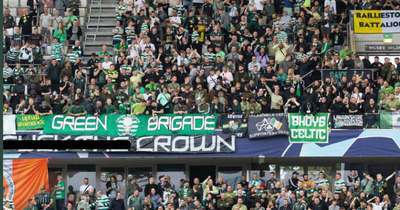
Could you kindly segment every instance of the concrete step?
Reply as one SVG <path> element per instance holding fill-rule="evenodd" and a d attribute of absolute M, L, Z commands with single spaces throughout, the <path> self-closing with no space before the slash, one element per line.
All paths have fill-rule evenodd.
<path fill-rule="evenodd" d="M 88 12 L 91 13 L 115 13 L 115 9 L 117 5 L 118 4 L 105 4 L 101 3 L 103 4 L 90 4 L 90 8 Z"/>
<path fill-rule="evenodd" d="M 108 45 L 112 45 L 112 38 L 110 39 L 102 39 L 94 41 L 86 41 L 82 44 L 86 47 L 85 48 L 89 46 L 101 46 L 105 44 Z"/>
<path fill-rule="evenodd" d="M 109 15 L 106 14 L 102 15 L 104 14 L 98 15 L 88 15 L 88 23 L 99 23 L 105 21 L 116 21 L 116 18 L 114 13 Z"/>
<path fill-rule="evenodd" d="M 93 9 L 96 8 L 113 8 L 115 11 L 115 9 L 117 5 L 117 3 L 113 4 L 107 4 L 101 3 L 103 4 L 89 4 L 89 7 Z"/>
<path fill-rule="evenodd" d="M 85 32 L 86 33 L 95 33 L 100 32 L 107 33 L 112 31 L 112 28 L 99 28 L 98 30 L 95 28 L 91 28 L 87 29 L 86 27 Z"/>
<path fill-rule="evenodd" d="M 100 22 L 91 22 L 87 23 L 86 28 L 86 29 L 92 29 L 97 31 L 99 29 L 111 31 L 116 25 L 115 21 L 102 21 Z M 87 31 L 89 30 L 85 30 Z"/>

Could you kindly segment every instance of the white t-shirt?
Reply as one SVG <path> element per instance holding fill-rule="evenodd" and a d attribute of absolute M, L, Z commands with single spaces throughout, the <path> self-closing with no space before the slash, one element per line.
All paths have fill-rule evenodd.
<path fill-rule="evenodd" d="M 109 66 L 113 63 L 110 61 L 106 62 L 103 62 L 102 65 L 103 69 L 107 70 L 111 67 Z"/>
<path fill-rule="evenodd" d="M 264 8 L 263 9 L 264 5 L 260 2 L 265 2 L 265 0 L 254 0 L 255 5 L 258 11 L 259 10 L 263 10 Z"/>
<path fill-rule="evenodd" d="M 85 190 L 86 192 L 90 189 L 92 189 L 94 188 L 90 185 L 81 185 L 79 191 L 82 193 L 84 193 Z"/>
<path fill-rule="evenodd" d="M 144 3 L 143 2 L 145 1 L 141 0 L 137 0 L 135 3 L 135 6 L 137 6 L 137 11 L 135 12 L 140 13 L 140 9 L 143 7 L 144 7 Z"/>
<path fill-rule="evenodd" d="M 42 27 L 45 27 L 46 28 L 50 26 L 50 22 L 52 18 L 53 17 L 49 14 L 46 16 L 44 13 L 40 15 L 40 19 L 42 20 Z"/>
<path fill-rule="evenodd" d="M 132 9 L 133 4 L 131 5 L 132 6 L 129 6 L 126 4 L 131 2 L 134 3 L 133 2 L 133 0 L 124 0 L 124 5 L 126 5 L 127 11 L 132 11 Z"/>
<path fill-rule="evenodd" d="M 171 23 L 173 21 L 181 24 L 182 22 L 181 23 L 181 18 L 177 16 L 175 16 L 177 17 L 174 16 L 170 17 L 170 19 Z M 173 24 L 174 27 L 180 27 L 176 24 Z"/>
<path fill-rule="evenodd" d="M 209 85 L 209 89 L 210 91 L 213 90 L 214 86 L 216 85 L 218 76 L 214 74 L 212 77 L 211 75 L 207 77 L 207 82 Z"/>
<path fill-rule="evenodd" d="M 374 210 L 382 210 L 383 205 L 384 207 L 384 202 L 381 202 L 378 206 L 376 203 L 372 203 L 373 209 Z"/>

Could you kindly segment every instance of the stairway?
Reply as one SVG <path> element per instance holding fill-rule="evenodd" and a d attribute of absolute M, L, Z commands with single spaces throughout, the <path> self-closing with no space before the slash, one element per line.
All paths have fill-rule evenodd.
<path fill-rule="evenodd" d="M 87 21 L 83 45 L 84 51 L 84 61 L 90 60 L 90 56 L 94 51 L 96 54 L 101 50 L 103 45 L 105 44 L 108 46 L 108 50 L 111 54 L 113 49 L 112 44 L 113 35 L 112 30 L 115 27 L 116 17 L 115 9 L 117 5 L 117 0 L 92 0 L 88 7 Z"/>

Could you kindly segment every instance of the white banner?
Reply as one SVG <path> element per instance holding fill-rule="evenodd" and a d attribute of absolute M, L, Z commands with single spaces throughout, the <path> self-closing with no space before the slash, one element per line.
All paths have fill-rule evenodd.
<path fill-rule="evenodd" d="M 16 134 L 16 115 L 3 115 L 3 134 Z"/>

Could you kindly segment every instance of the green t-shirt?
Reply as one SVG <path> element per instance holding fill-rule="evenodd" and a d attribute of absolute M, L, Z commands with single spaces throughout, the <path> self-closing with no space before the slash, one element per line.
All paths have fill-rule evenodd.
<path fill-rule="evenodd" d="M 111 54 L 109 52 L 105 52 L 101 51 L 97 54 L 100 55 L 108 56 Z M 99 58 L 100 61 L 103 62 L 105 61 L 104 58 Z"/>
<path fill-rule="evenodd" d="M 78 4 L 76 4 L 71 6 L 70 8 L 73 10 L 79 9 L 78 3 L 81 3 L 81 0 L 72 0 L 70 3 L 74 2 Z"/>
<path fill-rule="evenodd" d="M 124 104 L 120 104 L 119 109 L 120 114 L 130 114 L 131 107 L 130 109 L 129 105 L 122 103 Z"/>
<path fill-rule="evenodd" d="M 123 43 L 119 42 L 121 43 L 117 43 L 115 47 L 117 50 L 127 50 L 128 48 L 128 47 L 127 43 Z M 118 56 L 120 56 L 120 52 L 118 52 Z"/>
<path fill-rule="evenodd" d="M 319 191 L 317 189 L 309 188 L 311 189 L 307 190 L 307 195 L 315 193 L 313 192 L 315 191 Z"/>
<path fill-rule="evenodd" d="M 65 199 L 65 183 L 62 181 L 61 180 L 58 184 L 58 187 L 56 191 L 56 200 L 63 199 Z M 71 113 L 72 111 L 71 112 L 72 107 L 76 107 L 74 106 L 72 106 L 70 110 Z M 64 188 L 64 190 L 60 190 L 60 188 Z M 80 107 L 84 109 L 82 106 Z"/>
<path fill-rule="evenodd" d="M 78 108 L 74 105 L 70 107 L 69 111 L 73 114 L 77 114 L 82 113 L 86 111 L 84 107 L 81 105 L 80 108 Z M 63 184 L 64 186 L 64 181 Z"/>
<path fill-rule="evenodd" d="M 107 114 L 111 114 L 117 111 L 114 105 L 105 105 L 104 107 L 106 115 Z"/>
<path fill-rule="evenodd" d="M 67 16 L 65 22 L 67 23 L 70 19 L 72 21 L 77 20 L 78 22 L 78 18 L 75 16 Z M 73 25 L 72 22 L 69 22 L 67 25 L 67 29 L 68 29 Z"/>
<path fill-rule="evenodd" d="M 140 113 L 145 111 L 146 107 L 147 106 L 143 106 L 143 108 L 140 103 L 135 103 L 132 108 L 133 110 L 133 114 L 135 114 L 139 112 Z"/>
<path fill-rule="evenodd" d="M 23 210 L 38 210 L 36 206 L 34 205 L 33 204 L 32 209 L 27 205 Z"/>
<path fill-rule="evenodd" d="M 221 51 L 217 53 L 216 52 L 215 57 L 219 57 L 217 56 L 221 57 L 221 62 L 223 58 L 225 58 L 226 55 L 225 52 Z"/>

